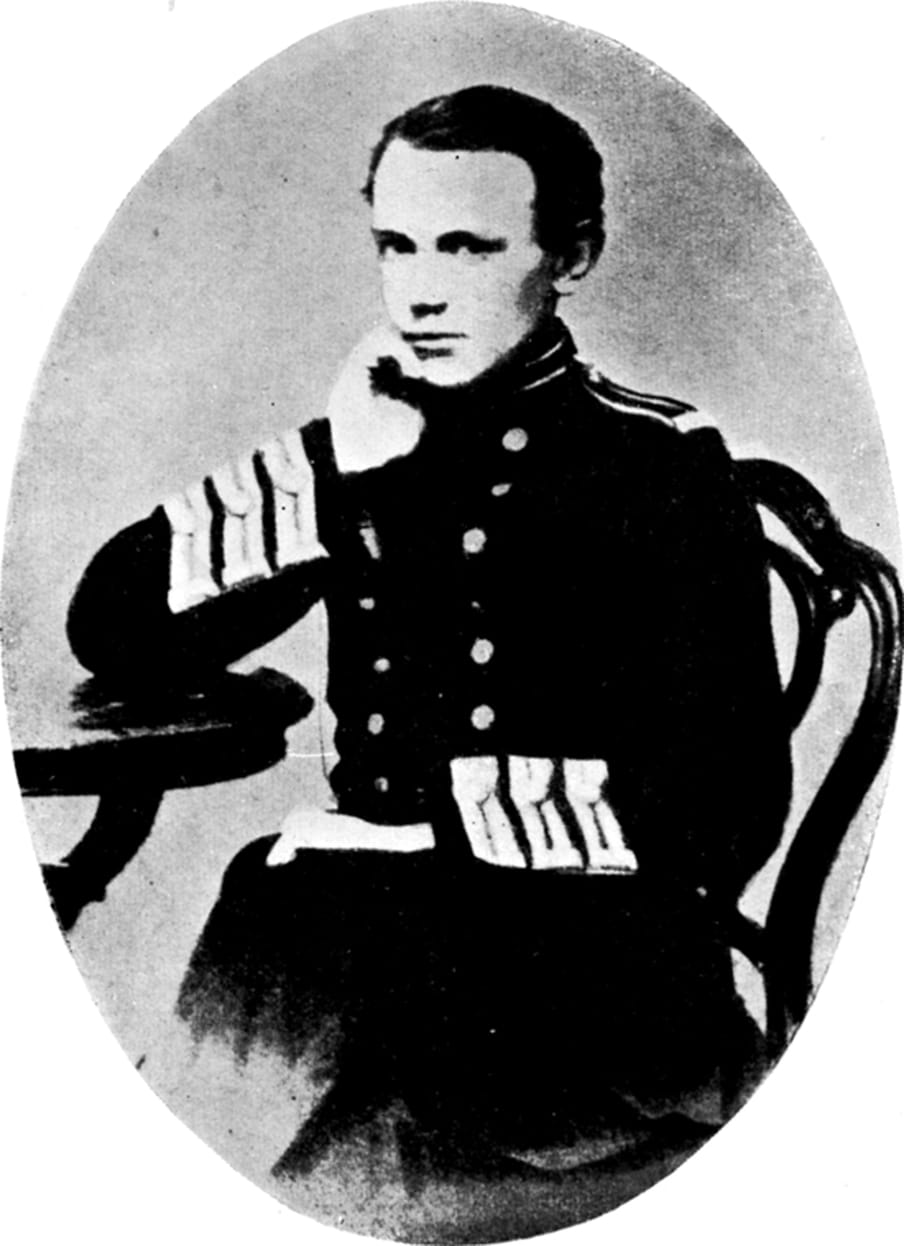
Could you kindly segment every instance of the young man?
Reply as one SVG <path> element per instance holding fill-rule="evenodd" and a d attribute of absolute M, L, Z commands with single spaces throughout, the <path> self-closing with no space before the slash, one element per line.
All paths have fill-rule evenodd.
<path fill-rule="evenodd" d="M 778 843 L 790 793 L 789 746 L 773 649 L 761 530 L 719 435 L 683 403 L 630 391 L 581 364 L 556 308 L 595 264 L 603 247 L 601 159 L 583 129 L 546 103 L 504 88 L 479 86 L 425 102 L 390 123 L 374 151 L 366 185 L 388 321 L 353 352 L 324 416 L 311 419 L 168 502 L 101 550 L 78 589 L 69 619 L 72 648 L 88 668 L 112 677 L 198 678 L 278 635 L 322 596 L 329 616 L 329 702 L 336 716 L 335 810 L 298 812 L 277 835 L 254 841 L 234 860 L 184 981 L 177 1009 L 197 1039 L 227 1037 L 239 1057 L 263 1048 L 292 1064 L 306 1054 L 334 1083 L 275 1168 L 287 1176 L 310 1168 L 337 1133 L 391 1110 L 428 1145 L 459 1157 L 567 1167 L 662 1126 L 694 1131 L 724 1120 L 757 1057 L 757 1033 L 734 990 L 729 952 L 708 915 L 708 900 L 731 904 Z"/>

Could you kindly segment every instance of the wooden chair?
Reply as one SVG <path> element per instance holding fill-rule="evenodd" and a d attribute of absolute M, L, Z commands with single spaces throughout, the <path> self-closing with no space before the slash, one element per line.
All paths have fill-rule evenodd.
<path fill-rule="evenodd" d="M 865 690 L 852 725 L 792 839 L 774 887 L 765 921 L 761 925 L 734 911 L 724 919 L 728 939 L 761 973 L 766 991 L 768 1048 L 773 1056 L 780 1054 L 801 1022 L 813 996 L 811 964 L 817 914 L 824 887 L 847 830 L 888 754 L 900 695 L 904 603 L 898 577 L 889 562 L 872 548 L 844 534 L 823 495 L 805 478 L 787 465 L 759 459 L 737 461 L 738 480 L 756 506 L 776 516 L 800 549 L 767 538 L 769 563 L 789 592 L 797 616 L 798 634 L 793 668 L 785 690 L 785 702 L 792 729 L 802 723 L 820 683 L 829 631 L 861 605 L 869 620 L 871 644 Z"/>

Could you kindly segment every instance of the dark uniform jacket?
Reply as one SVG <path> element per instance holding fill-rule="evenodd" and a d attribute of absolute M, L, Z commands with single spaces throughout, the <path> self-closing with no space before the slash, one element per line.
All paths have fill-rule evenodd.
<path fill-rule="evenodd" d="M 326 420 L 305 425 L 300 440 L 315 477 L 318 556 L 280 568 L 274 548 L 273 497 L 262 456 L 256 456 L 265 562 L 252 574 L 224 588 L 223 513 L 214 476 L 203 492 L 213 514 L 210 557 L 214 591 L 197 605 L 174 614 L 167 605 L 172 532 L 163 508 L 114 538 L 91 565 L 72 603 L 70 634 L 75 653 L 91 670 L 112 675 L 180 677 L 234 660 L 287 627 L 323 595 L 329 618 L 329 702 L 337 717 L 338 763 L 330 776 L 342 810 L 378 822 L 440 822 L 443 846 L 467 849 L 449 802 L 454 759 L 495 759 L 496 790 L 515 838 L 512 860 L 527 866 L 540 864 L 510 800 L 511 758 L 553 760 L 548 790 L 585 865 L 588 855 L 562 794 L 562 759 L 605 762 L 605 797 L 641 870 L 688 883 L 737 889 L 775 848 L 789 797 L 789 759 L 771 631 L 761 529 L 753 507 L 735 486 L 732 462 L 714 427 L 681 428 L 694 416 L 687 405 L 626 391 L 578 364 L 568 333 L 559 324 L 526 361 L 463 396 L 434 391 L 423 398 L 424 430 L 414 451 L 372 470 L 339 474 Z M 456 773 L 468 786 L 468 763 L 459 760 Z"/>
<path fill-rule="evenodd" d="M 293 864 L 267 868 L 271 840 L 249 845 L 231 865 L 184 982 L 177 1009 L 196 1035 L 230 1036 L 240 1056 L 258 1041 L 293 1061 L 340 1018 L 334 1068 L 374 1111 L 398 1098 L 433 1135 L 464 1137 L 506 1152 L 573 1139 L 637 1112 L 659 1114 L 728 1086 L 751 1056 L 751 1024 L 734 991 L 728 948 L 699 907 L 701 890 L 734 898 L 777 845 L 790 794 L 789 744 L 773 647 L 762 531 L 719 434 L 682 403 L 636 394 L 588 371 L 557 322 L 508 367 L 459 392 L 442 392 L 378 369 L 373 381 L 419 410 L 424 428 L 413 449 L 373 469 L 339 471 L 331 423 L 315 419 L 277 449 L 264 447 L 234 477 L 217 474 L 114 538 L 91 564 L 74 598 L 69 624 L 73 649 L 86 667 L 114 679 L 195 679 L 266 642 L 324 598 L 329 622 L 329 702 L 336 715 L 338 761 L 331 775 L 339 810 L 379 824 L 430 823 L 436 851 L 410 854 L 342 852 L 341 818 L 334 852 L 300 852 Z"/>

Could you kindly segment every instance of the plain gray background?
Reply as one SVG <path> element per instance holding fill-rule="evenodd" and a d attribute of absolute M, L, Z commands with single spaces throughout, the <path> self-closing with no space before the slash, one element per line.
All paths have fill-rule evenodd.
<path fill-rule="evenodd" d="M 26 681 L 39 654 L 41 679 L 53 666 L 57 623 L 81 562 L 108 532 L 146 510 L 164 490 L 183 480 L 255 442 L 271 401 L 281 413 L 299 402 L 318 401 L 340 356 L 376 310 L 354 293 L 310 353 L 301 330 L 318 329 L 269 283 L 266 254 L 282 226 L 287 243 L 272 253 L 289 265 L 276 284 L 322 309 L 322 289 L 368 268 L 370 258 L 316 245 L 314 283 L 297 269 L 312 253 L 312 234 L 298 239 L 297 210 L 310 211 L 307 183 L 281 208 L 274 194 L 247 194 L 234 168 L 217 168 L 223 133 L 198 149 L 200 123 L 161 170 L 164 214 L 159 243 L 171 227 L 170 250 L 161 258 L 148 241 L 140 191 L 94 258 L 45 368 L 30 428 L 46 434 L 40 457 L 24 460 L 19 489 L 27 498 L 29 553 L 7 567 L 8 600 L 45 621 L 29 658 L 23 631 L 19 670 Z M 804 467 L 833 499 L 851 531 L 891 549 L 886 496 L 876 467 L 878 443 L 858 365 L 818 266 L 760 180 L 752 189 L 747 165 L 717 126 L 696 134 L 692 157 L 685 137 L 664 143 L 653 134 L 681 119 L 682 107 L 649 104 L 613 127 L 612 112 L 625 104 L 625 94 L 610 68 L 605 78 L 607 133 L 601 140 L 609 156 L 612 242 L 599 274 L 601 301 L 581 295 L 582 345 L 621 381 L 664 388 L 718 412 L 732 445 L 761 449 Z M 209 826 L 235 806 L 236 787 L 191 795 L 154 837 L 170 845 L 136 874 L 133 895 L 122 894 L 120 916 L 145 903 L 152 878 L 171 877 L 173 860 L 200 913 L 207 909 L 189 873 L 193 852 L 213 885 L 231 846 L 210 847 Z M 185 894 L 152 919 L 94 984 L 126 1034 L 169 969 L 155 963 L 147 941 L 162 932 L 171 938 L 173 911 L 185 922 Z M 262 117 L 260 98 L 234 108 L 250 92 L 241 90 L 215 110 L 255 172 L 254 191 L 265 182 L 274 191 L 297 144 L 267 151 L 247 117 Z M 285 796 L 247 785 L 237 835 L 256 833 L 300 778 L 280 773 Z M 511 37 L 492 47 L 474 38 L 472 21 L 466 48 L 470 77 L 499 76 L 504 55 L 514 56 Z M 389 109 L 365 112 L 374 123 L 430 91 L 458 83 L 432 77 L 443 69 L 433 48 L 430 78 L 409 77 L 400 96 L 383 93 Z M 558 62 L 558 83 L 507 79 L 563 102 L 588 99 L 570 57 Z M 630 185 L 642 150 L 643 203 L 618 220 L 617 187 Z M 41 832 L 49 846 L 65 834 L 59 808 L 42 819 Z M 100 928 L 83 943 L 86 956 L 110 942 Z M 348 151 L 335 154 L 355 170 L 348 185 L 357 186 L 361 159 Z M 717 183 L 727 169 L 738 192 L 729 204 Z M 627 231 L 633 221 L 645 239 L 643 254 L 631 248 Z M 295 114 L 265 134 L 298 135 Z M 267 231 L 261 236 L 247 221 L 268 208 Z M 364 224 L 363 207 L 350 195 L 348 220 Z M 225 250 L 245 245 L 240 272 Z M 493 74 L 480 74 L 479 54 L 492 55 Z M 630 123 L 641 138 L 628 146 L 623 126 Z M 654 98 L 663 85 L 641 70 Z M 288 56 L 256 81 L 286 70 Z M 682 244 L 677 255 L 670 231 L 675 220 Z M 84 825 L 70 804 L 64 819 Z M 379 60 L 406 50 L 396 42 Z M 320 123 L 318 142 L 328 143 L 329 131 Z M 287 185 L 307 167 L 293 165 Z M 355 135 L 363 153 L 371 136 Z M 17 530 L 7 550 L 15 561 Z M 198 228 L 199 214 L 217 228 Z M 238 274 L 243 284 L 223 289 Z M 108 920 L 117 920 L 112 895 Z"/>

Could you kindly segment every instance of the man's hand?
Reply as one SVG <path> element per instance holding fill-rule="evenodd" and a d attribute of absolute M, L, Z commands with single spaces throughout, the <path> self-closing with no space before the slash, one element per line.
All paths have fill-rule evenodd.
<path fill-rule="evenodd" d="M 278 837 L 272 845 L 266 860 L 267 866 L 274 867 L 288 864 L 294 860 L 297 852 L 306 850 L 353 851 L 363 850 L 404 853 L 427 851 L 435 847 L 434 833 L 428 822 L 403 825 L 385 825 L 372 823 L 354 816 L 342 814 L 334 810 L 318 810 L 301 806 L 291 810 L 281 825 Z"/>
<path fill-rule="evenodd" d="M 409 454 L 418 443 L 424 424 L 422 414 L 404 401 L 373 393 L 370 371 L 381 359 L 395 359 L 409 376 L 416 363 L 413 355 L 407 359 L 408 349 L 395 333 L 387 327 L 380 327 L 367 335 L 354 349 L 345 362 L 329 399 L 327 411 L 338 468 L 343 473 L 360 472 L 377 467 L 395 458 Z"/>

